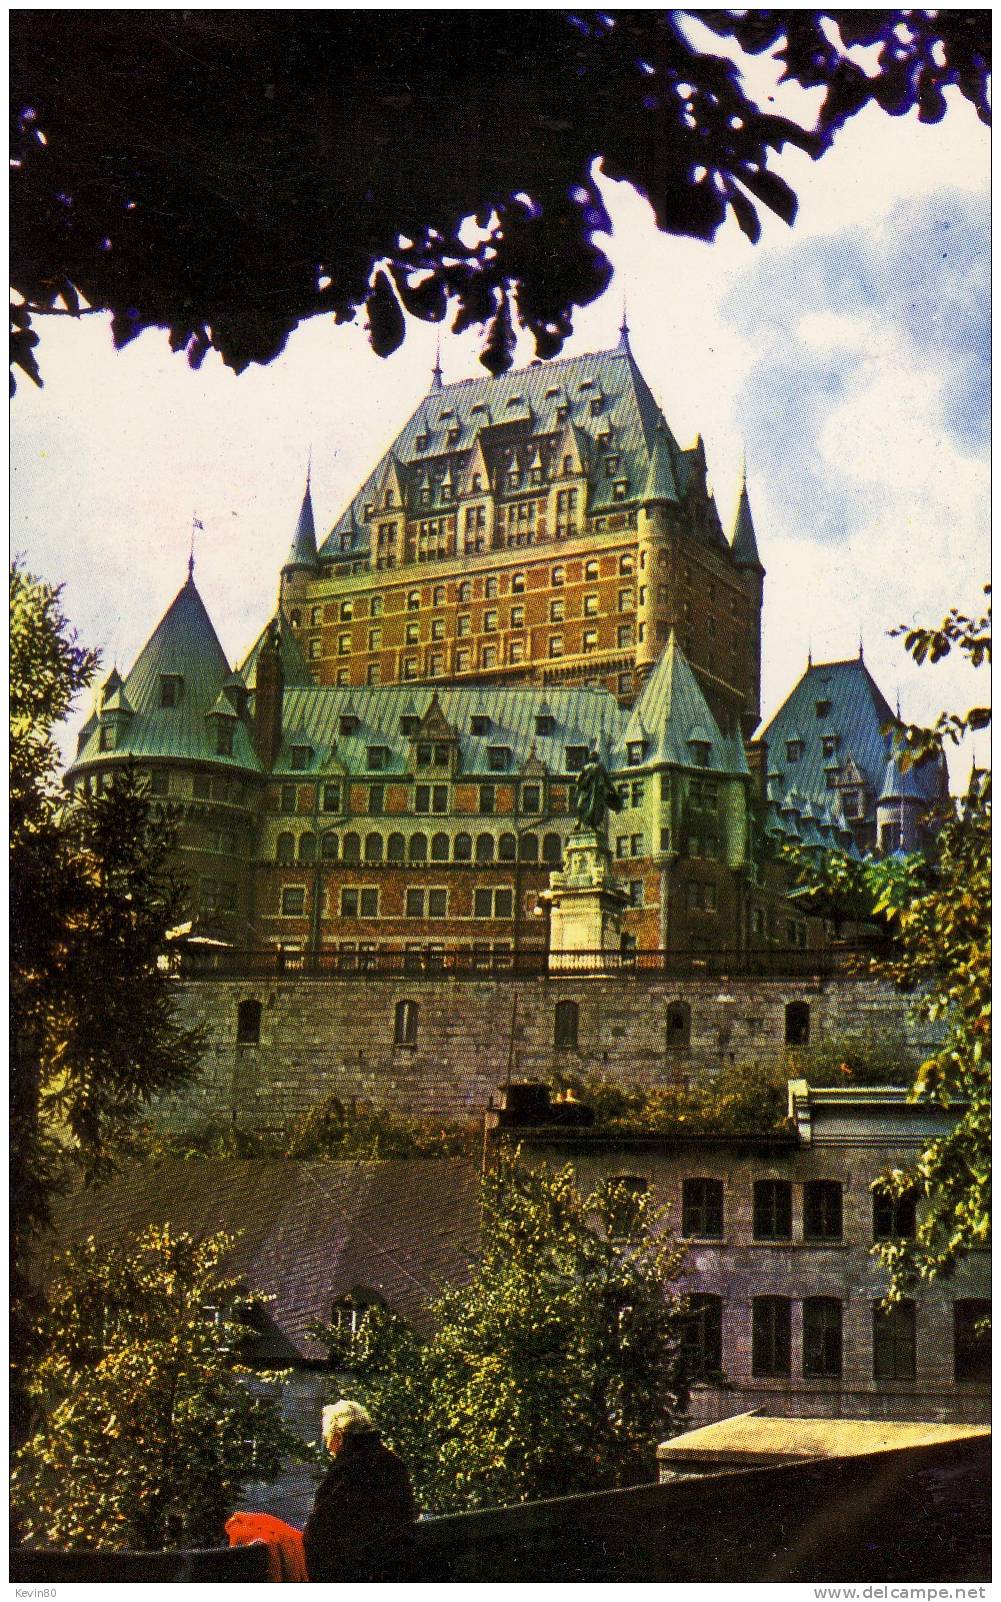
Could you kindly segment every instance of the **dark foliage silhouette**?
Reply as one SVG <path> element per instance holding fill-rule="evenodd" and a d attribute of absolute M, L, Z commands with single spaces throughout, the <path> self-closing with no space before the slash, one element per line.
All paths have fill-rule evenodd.
<path fill-rule="evenodd" d="M 276 356 L 299 321 L 325 312 L 344 322 L 364 307 L 373 348 L 386 356 L 404 339 L 404 313 L 441 322 L 452 302 L 454 330 L 484 329 L 483 363 L 493 372 L 510 365 L 515 318 L 532 332 L 540 356 L 554 356 L 570 330 L 573 311 L 605 290 L 612 270 L 597 238 L 609 222 L 593 177 L 595 162 L 648 197 L 661 230 L 711 240 L 730 210 L 751 240 L 758 238 L 762 205 L 792 223 L 797 198 L 769 161 L 789 143 L 819 158 L 847 119 L 869 104 L 934 123 L 945 113 L 944 89 L 955 85 L 986 121 L 990 23 L 987 11 L 518 12 L 514 11 L 38 11 L 12 13 L 12 360 L 38 382 L 32 315 L 110 310 L 119 347 L 150 326 L 162 326 L 195 367 L 211 347 L 236 371 Z M 776 50 L 787 78 L 825 91 L 815 126 L 806 128 L 749 99 L 736 66 L 706 48 L 707 29 L 753 53 Z M 847 54 L 856 45 L 879 47 L 868 72 Z"/>

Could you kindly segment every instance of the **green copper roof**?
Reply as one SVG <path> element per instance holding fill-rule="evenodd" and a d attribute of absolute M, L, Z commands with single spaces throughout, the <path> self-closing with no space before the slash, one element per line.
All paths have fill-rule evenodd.
<path fill-rule="evenodd" d="M 669 440 L 663 431 L 658 430 L 654 442 L 644 494 L 644 500 L 652 502 L 678 502 L 681 498 L 677 484 Z"/>
<path fill-rule="evenodd" d="M 635 705 L 629 720 L 630 725 L 649 731 L 649 746 L 645 763 L 665 762 L 683 768 L 704 768 L 699 747 L 709 746 L 708 771 L 745 776 L 749 772 L 742 741 L 737 735 L 725 735 L 719 728 L 672 629 L 668 642 Z"/>
<path fill-rule="evenodd" d="M 134 715 L 117 735 L 115 752 L 100 752 L 99 720 L 94 720 L 70 770 L 92 762 L 113 762 L 125 756 L 172 758 L 205 761 L 259 771 L 260 766 L 243 723 L 236 728 L 232 757 L 217 755 L 215 733 L 205 716 L 214 706 L 230 673 L 229 665 L 191 574 L 136 660 L 116 698 L 134 708 Z M 170 680 L 173 705 L 165 705 L 164 680 Z"/>
<path fill-rule="evenodd" d="M 291 626 L 280 614 L 276 614 L 279 625 L 280 650 L 285 687 L 312 685 L 314 681 L 295 633 Z M 256 678 L 257 664 L 261 649 L 272 623 L 273 618 L 263 628 L 239 668 L 242 681 L 250 691 L 256 690 Z"/>
<path fill-rule="evenodd" d="M 664 433 L 673 459 L 680 465 L 688 453 L 681 453 L 625 340 L 614 350 L 540 362 L 493 377 L 485 376 L 431 389 L 334 526 L 319 552 L 325 560 L 356 557 L 368 549 L 368 536 L 363 527 L 365 505 L 375 505 L 389 467 L 394 464 L 410 508 L 438 512 L 455 507 L 440 494 L 447 476 L 460 481 L 479 439 L 492 473 L 516 467 L 526 488 L 537 449 L 555 453 L 570 424 L 588 472 L 590 510 L 615 509 L 615 481 L 627 481 L 626 500 L 634 502 L 642 497 L 657 436 Z"/>
<path fill-rule="evenodd" d="M 310 481 L 307 477 L 303 500 L 289 553 L 285 564 L 286 568 L 306 567 L 313 568 L 317 566 L 317 552 L 315 526 L 311 497 Z"/>
<path fill-rule="evenodd" d="M 760 561 L 747 487 L 746 477 L 742 484 L 731 549 L 735 560 L 738 566 L 765 571 Z"/>

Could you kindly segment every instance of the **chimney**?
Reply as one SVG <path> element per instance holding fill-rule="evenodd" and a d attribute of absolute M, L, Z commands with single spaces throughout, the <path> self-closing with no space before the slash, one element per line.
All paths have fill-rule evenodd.
<path fill-rule="evenodd" d="M 258 755 L 267 772 L 273 768 L 281 744 L 284 681 L 281 657 L 279 627 L 277 620 L 273 620 L 259 654 L 257 664 L 253 732 L 254 744 Z"/>
<path fill-rule="evenodd" d="M 746 754 L 752 782 L 752 795 L 761 803 L 767 800 L 768 745 L 766 741 L 759 739 L 746 742 Z"/>

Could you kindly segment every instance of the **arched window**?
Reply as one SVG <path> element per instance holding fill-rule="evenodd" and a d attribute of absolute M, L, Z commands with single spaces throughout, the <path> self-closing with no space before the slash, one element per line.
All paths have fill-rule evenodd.
<path fill-rule="evenodd" d="M 366 836 L 365 845 L 365 861 L 369 864 L 380 864 L 383 859 L 383 837 L 378 833 L 371 833 Z"/>
<path fill-rule="evenodd" d="M 389 836 L 387 848 L 387 860 L 392 863 L 403 863 L 405 859 L 405 840 L 403 835 L 399 833 L 394 833 Z"/>
<path fill-rule="evenodd" d="M 491 834 L 481 833 L 476 839 L 476 861 L 481 864 L 492 863 L 494 859 L 494 839 Z"/>
<path fill-rule="evenodd" d="M 517 852 L 517 843 L 515 835 L 511 833 L 502 833 L 499 839 L 498 846 L 498 856 L 500 861 L 515 861 Z"/>
<path fill-rule="evenodd" d="M 791 1047 L 804 1047 L 809 1044 L 810 1028 L 810 1004 L 803 1001 L 790 1001 L 785 1008 L 785 1043 Z"/>
<path fill-rule="evenodd" d="M 446 833 L 439 833 L 433 836 L 431 847 L 431 857 L 434 862 L 447 862 L 449 858 L 449 839 Z"/>
<path fill-rule="evenodd" d="M 343 863 L 354 865 L 360 863 L 360 836 L 356 833 L 350 832 L 344 836 L 343 847 Z"/>
<path fill-rule="evenodd" d="M 559 834 L 549 833 L 543 838 L 543 859 L 546 864 L 558 867 L 562 861 L 562 844 Z"/>
<path fill-rule="evenodd" d="M 578 1040 L 579 1011 L 577 1002 L 570 1000 L 561 1000 L 556 1003 L 554 1022 L 554 1046 L 559 1049 L 577 1049 Z"/>
<path fill-rule="evenodd" d="M 280 864 L 288 864 L 294 861 L 295 844 L 294 837 L 291 833 L 282 833 L 277 836 L 276 849 L 276 861 Z"/>
<path fill-rule="evenodd" d="M 262 1008 L 261 1003 L 254 999 L 245 999 L 237 1005 L 237 1042 L 241 1044 L 259 1044 Z"/>
<path fill-rule="evenodd" d="M 461 832 L 455 836 L 453 851 L 453 859 L 457 862 L 469 862 L 472 857 L 472 840 L 469 834 Z"/>
<path fill-rule="evenodd" d="M 394 1043 L 400 1045 L 416 1045 L 419 1017 L 419 1003 L 408 998 L 397 1002 L 395 1010 Z"/>
<path fill-rule="evenodd" d="M 338 856 L 338 838 L 334 833 L 329 833 L 322 836 L 321 847 L 321 855 L 325 861 L 336 861 Z"/>
<path fill-rule="evenodd" d="M 304 833 L 299 837 L 298 854 L 300 863 L 311 863 L 315 862 L 316 846 L 315 836 L 311 833 Z"/>
<path fill-rule="evenodd" d="M 682 1000 L 676 1000 L 668 1005 L 666 1017 L 666 1043 L 668 1048 L 689 1047 L 691 1034 L 691 1017 L 690 1006 Z"/>
<path fill-rule="evenodd" d="M 520 845 L 520 855 L 523 862 L 533 863 L 538 861 L 539 853 L 539 837 L 533 833 L 522 834 Z"/>
<path fill-rule="evenodd" d="M 427 860 L 428 848 L 427 837 L 420 832 L 411 836 L 409 846 L 409 859 L 411 863 L 422 863 Z"/>

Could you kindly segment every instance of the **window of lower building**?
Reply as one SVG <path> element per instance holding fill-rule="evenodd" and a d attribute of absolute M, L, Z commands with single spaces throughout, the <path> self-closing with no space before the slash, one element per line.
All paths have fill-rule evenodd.
<path fill-rule="evenodd" d="M 261 1003 L 254 999 L 247 999 L 240 1002 L 237 1009 L 237 1042 L 241 1044 L 259 1044 L 262 1009 Z"/>
<path fill-rule="evenodd" d="M 329 813 L 338 813 L 341 809 L 341 785 L 334 783 L 328 783 L 323 786 L 322 797 L 322 811 Z"/>
<path fill-rule="evenodd" d="M 785 1041 L 787 1046 L 802 1047 L 809 1045 L 810 1031 L 810 1004 L 799 1000 L 787 1003 L 785 1009 Z"/>
<path fill-rule="evenodd" d="M 400 1045 L 416 1045 L 420 1010 L 418 1001 L 405 999 L 396 1002 L 394 1022 L 394 1043 Z"/>
<path fill-rule="evenodd" d="M 474 890 L 474 918 L 491 918 L 493 909 L 493 893 L 490 889 L 478 888 Z"/>
<path fill-rule="evenodd" d="M 500 888 L 495 891 L 494 902 L 494 917 L 499 918 L 510 918 L 513 914 L 513 891 L 508 888 Z"/>
<path fill-rule="evenodd" d="M 953 1309 L 954 1339 L 954 1373 L 957 1382 L 985 1382 L 991 1379 L 991 1341 L 989 1323 L 991 1312 L 990 1300 L 982 1298 L 968 1298 L 955 1301 Z"/>
<path fill-rule="evenodd" d="M 682 1331 L 682 1351 L 688 1376 L 693 1380 L 708 1380 L 720 1378 L 722 1371 L 722 1298 L 709 1294 L 693 1294 L 688 1297 L 688 1305 Z"/>
<path fill-rule="evenodd" d="M 689 1238 L 720 1239 L 723 1235 L 723 1184 L 721 1180 L 708 1178 L 688 1178 L 683 1181 L 682 1194 L 682 1235 Z"/>
<path fill-rule="evenodd" d="M 280 802 L 280 809 L 283 814 L 294 814 L 297 809 L 297 789 L 295 785 L 283 785 L 281 789 Z M 196 786 L 198 781 L 200 776 L 196 776 Z"/>
<path fill-rule="evenodd" d="M 282 833 L 277 836 L 276 847 L 276 861 L 280 864 L 289 864 L 294 860 L 295 842 L 292 833 Z"/>
<path fill-rule="evenodd" d="M 282 916 L 300 916 L 304 913 L 305 901 L 305 888 L 300 886 L 287 886 L 282 890 L 281 905 Z"/>
<path fill-rule="evenodd" d="M 406 917 L 422 918 L 424 914 L 424 890 L 419 888 L 407 889 L 406 896 Z"/>
<path fill-rule="evenodd" d="M 914 1238 L 916 1227 L 916 1216 L 917 1194 L 913 1189 L 896 1196 L 883 1189 L 873 1191 L 872 1203 L 873 1211 L 873 1241 Z"/>
<path fill-rule="evenodd" d="M 169 794 L 169 775 L 168 770 L 153 770 L 150 776 L 150 789 L 152 794 L 156 796 L 164 796 Z"/>
<path fill-rule="evenodd" d="M 432 918 L 445 918 L 447 909 L 447 890 L 435 888 L 428 891 L 428 916 Z"/>
<path fill-rule="evenodd" d="M 842 1236 L 842 1187 L 839 1182 L 816 1180 L 804 1183 L 804 1238 L 812 1240 L 840 1240 Z"/>
<path fill-rule="evenodd" d="M 689 1004 L 678 999 L 668 1005 L 666 1016 L 666 1043 L 668 1047 L 689 1047 L 691 1031 L 691 1014 Z"/>
<path fill-rule="evenodd" d="M 554 1018 L 554 1046 L 560 1049 L 578 1049 L 579 1011 L 578 1004 L 572 1000 L 561 1000 L 556 1003 Z"/>
<path fill-rule="evenodd" d="M 752 1375 L 757 1376 L 789 1376 L 791 1372 L 791 1301 L 785 1297 L 766 1296 L 754 1298 L 752 1302 Z"/>
<path fill-rule="evenodd" d="M 481 815 L 491 815 L 495 812 L 496 802 L 496 795 L 495 786 L 491 784 L 482 784 L 479 788 L 479 811 Z"/>
<path fill-rule="evenodd" d="M 916 1372 L 916 1306 L 912 1300 L 904 1299 L 885 1310 L 879 1301 L 873 1303 L 873 1374 L 875 1379 L 914 1380 Z"/>
<path fill-rule="evenodd" d="M 842 1303 L 837 1299 L 825 1297 L 807 1298 L 803 1304 L 803 1377 L 826 1378 L 840 1378 L 842 1371 Z"/>
<path fill-rule="evenodd" d="M 753 1233 L 756 1240 L 787 1240 L 792 1238 L 792 1186 L 789 1181 L 778 1179 L 756 1180 L 753 1189 Z"/>

